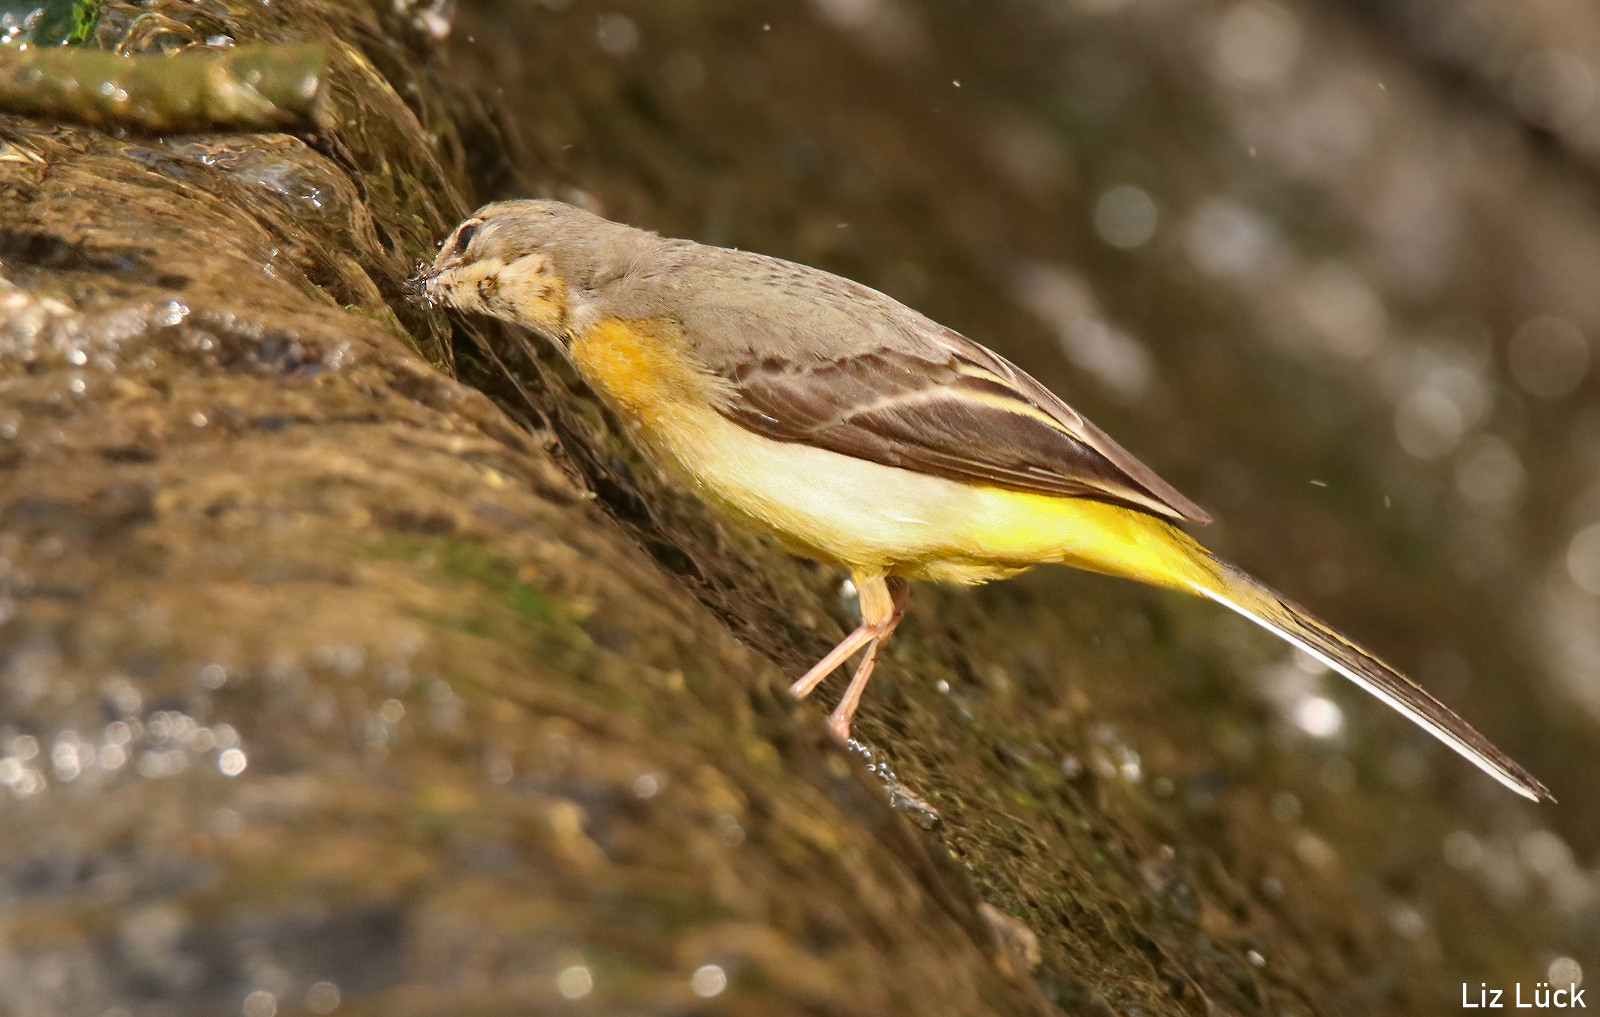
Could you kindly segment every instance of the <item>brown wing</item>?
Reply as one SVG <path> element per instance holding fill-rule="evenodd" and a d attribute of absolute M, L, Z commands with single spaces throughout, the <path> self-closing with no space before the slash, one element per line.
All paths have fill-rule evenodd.
<path fill-rule="evenodd" d="M 705 369 L 723 382 L 721 412 L 744 427 L 775 440 L 803 443 L 865 460 L 962 481 L 995 484 L 1032 492 L 1101 499 L 1173 519 L 1208 524 L 1209 516 L 1034 379 L 998 355 L 879 292 L 818 269 L 748 253 L 671 241 L 675 268 L 634 279 L 617 312 L 674 319 Z M 682 268 L 714 273 L 721 281 L 713 288 L 680 278 Z"/>
<path fill-rule="evenodd" d="M 875 462 L 964 481 L 990 483 L 1035 492 L 1108 500 L 1167 517 L 1207 524 L 1209 516 L 1028 375 L 995 354 L 942 327 L 913 353 L 904 342 L 829 357 L 756 354 L 711 366 L 732 389 L 723 413 L 747 428 L 777 440 L 804 443 Z"/>

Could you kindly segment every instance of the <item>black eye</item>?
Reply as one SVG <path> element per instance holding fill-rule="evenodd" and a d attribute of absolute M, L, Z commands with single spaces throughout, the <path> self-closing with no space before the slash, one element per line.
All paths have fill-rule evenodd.
<path fill-rule="evenodd" d="M 470 222 L 460 227 L 456 235 L 452 248 L 452 253 L 463 253 L 467 248 L 476 234 L 481 224 L 476 222 Z"/>

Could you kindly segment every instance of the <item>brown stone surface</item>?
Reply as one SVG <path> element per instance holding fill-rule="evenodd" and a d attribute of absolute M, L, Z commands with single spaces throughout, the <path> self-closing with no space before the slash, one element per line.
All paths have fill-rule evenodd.
<path fill-rule="evenodd" d="M 1098 0 L 1059 4 L 492 4 L 462 9 L 447 45 L 429 36 L 430 7 L 110 3 L 97 39 L 132 50 L 176 48 L 226 33 L 241 42 L 330 41 L 341 124 L 326 135 L 135 135 L 3 118 L 0 136 L 0 1011 L 31 1015 L 348 1013 L 1393 1014 L 1456 1012 L 1461 982 L 1528 985 L 1600 963 L 1596 915 L 1596 562 L 1579 537 L 1595 520 L 1600 240 L 1582 118 L 1562 70 L 1560 12 L 1502 16 L 1520 54 L 1440 50 L 1437 5 L 1303 7 Z M 835 577 L 722 525 L 654 475 L 556 355 L 535 338 L 409 303 L 404 279 L 472 202 L 468 194 L 574 196 L 637 224 L 817 263 L 883 288 L 1020 361 L 1223 520 L 1206 539 L 1409 668 L 1552 785 L 1561 805 L 1530 808 L 1409 727 L 1210 606 L 1055 569 L 978 590 L 919 589 L 857 722 L 864 755 L 822 736 L 826 703 L 790 704 L 781 688 L 851 623 Z M 1308 738 L 1294 712 L 1319 695 L 1341 708 L 1338 738 Z M 1575 332 L 1591 361 L 1571 386 L 1556 372 Z M 1463 73 L 1505 102 L 1467 102 Z"/>

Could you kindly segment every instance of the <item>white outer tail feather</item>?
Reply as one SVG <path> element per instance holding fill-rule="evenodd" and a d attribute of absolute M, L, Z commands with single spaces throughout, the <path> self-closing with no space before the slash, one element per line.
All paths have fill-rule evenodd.
<path fill-rule="evenodd" d="M 1195 584 L 1193 588 L 1197 593 L 1226 607 L 1278 636 L 1357 684 L 1421 727 L 1503 785 L 1523 797 L 1538 802 L 1540 795 L 1472 746 L 1463 741 L 1454 733 L 1395 697 L 1352 668 L 1310 645 L 1298 636 L 1250 610 L 1228 599 L 1219 592 Z"/>

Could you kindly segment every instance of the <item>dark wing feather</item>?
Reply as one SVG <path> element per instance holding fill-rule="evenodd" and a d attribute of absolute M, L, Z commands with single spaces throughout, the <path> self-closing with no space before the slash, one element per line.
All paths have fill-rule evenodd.
<path fill-rule="evenodd" d="M 1209 516 L 1028 375 L 1002 358 L 945 328 L 910 349 L 905 341 L 821 357 L 794 344 L 773 344 L 765 353 L 721 358 L 707 366 L 729 385 L 724 414 L 745 427 L 776 440 L 803 443 L 874 462 L 963 481 L 989 483 L 1034 492 L 1107 500 L 1168 517 L 1206 524 Z"/>

